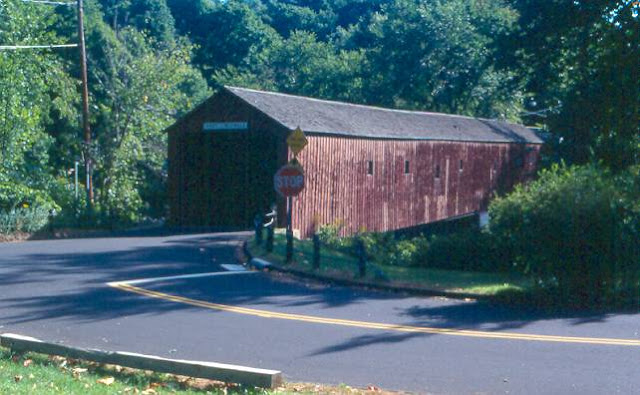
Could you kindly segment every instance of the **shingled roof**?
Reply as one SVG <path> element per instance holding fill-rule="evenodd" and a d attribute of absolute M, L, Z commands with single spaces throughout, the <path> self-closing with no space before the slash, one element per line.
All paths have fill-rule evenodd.
<path fill-rule="evenodd" d="M 541 144 L 542 140 L 532 130 L 520 125 L 500 121 L 437 113 L 399 110 L 332 101 L 272 92 L 268 92 L 236 87 L 227 86 L 224 88 L 292 131 L 298 126 L 307 133 L 386 139 L 432 140 L 480 142 L 512 142 Z"/>

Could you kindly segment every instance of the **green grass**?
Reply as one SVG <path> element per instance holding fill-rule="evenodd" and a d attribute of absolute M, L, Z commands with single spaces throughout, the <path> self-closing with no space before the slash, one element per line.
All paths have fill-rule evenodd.
<path fill-rule="evenodd" d="M 209 380 L 170 375 L 95 363 L 33 353 L 28 353 L 21 355 L 13 354 L 7 349 L 0 347 L 0 395 L 18 395 L 79 394 L 84 395 L 129 394 L 151 395 L 160 394 L 198 395 L 207 394 L 241 394 L 245 395 L 262 394 L 322 394 L 329 393 L 339 395 L 373 395 L 398 394 L 394 392 L 353 388 L 345 385 L 334 386 L 311 383 L 285 383 L 282 387 L 272 390 L 245 387 Z"/>
<path fill-rule="evenodd" d="M 198 380 L 169 375 L 99 364 L 71 360 L 60 357 L 50 357 L 39 354 L 29 353 L 20 356 L 11 354 L 9 350 L 0 348 L 0 394 L 24 395 L 41 394 L 80 394 L 84 395 L 103 394 L 205 394 L 223 394 L 227 388 L 225 384 L 206 380 Z M 229 392 L 248 394 L 266 394 L 270 392 L 259 389 L 250 389 L 238 387 L 231 387 Z M 98 382 L 107 378 L 106 384 Z"/>
<path fill-rule="evenodd" d="M 253 238 L 249 242 L 249 250 L 253 256 L 261 257 L 280 265 L 294 269 L 316 274 L 331 278 L 361 280 L 365 282 L 426 289 L 431 290 L 480 295 L 494 295 L 506 291 L 521 291 L 529 288 L 533 285 L 530 280 L 520 276 L 500 273 L 473 272 L 450 270 L 434 269 L 418 267 L 405 267 L 368 263 L 366 276 L 362 280 L 358 276 L 358 263 L 355 257 L 330 249 L 324 246 L 321 250 L 321 259 L 320 268 L 316 271 L 312 268 L 313 245 L 310 240 L 294 240 L 294 262 L 286 266 L 285 260 L 286 244 L 284 235 L 276 234 L 274 240 L 274 249 L 272 253 L 267 253 L 263 247 L 257 246 Z"/>

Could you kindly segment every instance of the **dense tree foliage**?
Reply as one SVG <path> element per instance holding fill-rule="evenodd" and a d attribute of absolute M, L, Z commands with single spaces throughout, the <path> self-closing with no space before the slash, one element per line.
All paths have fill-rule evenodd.
<path fill-rule="evenodd" d="M 556 157 L 575 164 L 599 161 L 616 173 L 640 162 L 640 31 L 637 2 L 623 0 L 133 0 L 86 0 L 86 29 L 88 52 L 95 170 L 97 219 L 130 223 L 146 217 L 163 217 L 165 210 L 162 192 L 166 176 L 164 128 L 224 83 L 369 104 L 455 113 L 525 122 L 548 130 Z M 13 210 L 22 203 L 59 205 L 67 219 L 78 216 L 71 186 L 73 162 L 82 158 L 77 50 L 44 50 L 0 51 L 0 209 Z M 77 39 L 75 7 L 54 7 L 11 0 L 0 0 L 0 45 L 73 42 Z"/>
<path fill-rule="evenodd" d="M 505 52 L 516 54 L 513 60 L 520 63 L 519 70 L 526 76 L 527 91 L 531 93 L 530 111 L 546 117 L 533 119 L 544 124 L 562 141 L 561 154 L 569 161 L 583 163 L 592 160 L 601 160 L 618 170 L 638 162 L 640 92 L 640 21 L 638 17 L 639 6 L 637 2 L 626 0 L 541 1 L 533 0 L 511 0 L 520 14 L 519 31 Z"/>
<path fill-rule="evenodd" d="M 595 165 L 567 167 L 555 165 L 550 169 L 543 171 L 539 179 L 525 186 L 519 186 L 510 195 L 493 200 L 490 209 L 492 220 L 490 231 L 509 251 L 515 265 L 523 272 L 532 276 L 540 288 L 552 294 L 557 292 L 563 303 L 576 304 L 582 307 L 596 307 L 616 302 L 638 305 L 640 270 L 640 204 L 637 198 L 640 194 L 640 181 L 638 169 L 629 169 L 616 175 Z"/>

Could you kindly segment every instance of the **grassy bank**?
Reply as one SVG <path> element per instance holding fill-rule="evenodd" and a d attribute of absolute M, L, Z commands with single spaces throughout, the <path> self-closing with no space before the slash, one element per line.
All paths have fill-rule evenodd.
<path fill-rule="evenodd" d="M 263 247 L 257 245 L 254 239 L 250 240 L 248 246 L 249 250 L 253 256 L 264 258 L 277 264 L 297 270 L 316 274 L 331 279 L 346 279 L 378 284 L 416 288 L 454 293 L 484 295 L 495 295 L 502 292 L 516 292 L 531 288 L 531 281 L 521 276 L 502 273 L 472 272 L 467 271 L 447 270 L 407 266 L 395 266 L 371 263 L 367 263 L 367 272 L 364 278 L 358 278 L 358 263 L 356 257 L 325 247 L 321 248 L 321 259 L 320 268 L 316 270 L 312 267 L 313 253 L 313 243 L 309 240 L 294 240 L 294 262 L 290 264 L 285 264 L 286 243 L 284 235 L 276 234 L 274 240 L 274 249 L 272 253 L 267 253 Z"/>
<path fill-rule="evenodd" d="M 309 383 L 287 383 L 282 387 L 275 390 L 267 390 L 256 388 L 249 388 L 221 382 L 131 369 L 118 366 L 101 364 L 33 353 L 14 355 L 8 349 L 0 348 L 0 394 L 22 395 L 43 394 L 80 394 L 84 395 L 133 394 L 151 395 L 160 394 L 191 394 L 195 395 L 208 394 L 266 394 L 319 393 L 368 395 L 369 394 L 400 394 L 396 392 L 384 391 L 374 387 L 363 389 L 354 388 L 344 385 L 332 386 Z"/>
<path fill-rule="evenodd" d="M 12 355 L 8 349 L 0 349 L 0 394 L 116 394 L 136 393 L 147 394 L 185 394 L 224 393 L 225 384 L 208 381 L 201 381 L 187 378 L 92 363 L 32 353 L 21 355 Z M 263 393 L 256 390 L 250 393 Z"/>

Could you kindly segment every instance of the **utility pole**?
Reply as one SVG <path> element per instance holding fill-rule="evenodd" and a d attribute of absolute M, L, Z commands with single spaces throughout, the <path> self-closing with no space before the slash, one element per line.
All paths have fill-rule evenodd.
<path fill-rule="evenodd" d="M 83 150 L 86 180 L 87 208 L 92 209 L 94 199 L 93 188 L 91 148 L 91 132 L 89 120 L 89 99 L 88 86 L 87 65 L 85 41 L 84 30 L 84 23 L 83 0 L 77 0 L 78 18 L 78 27 L 79 47 L 81 67 L 82 91 L 82 108 L 84 140 L 84 150 Z"/>

